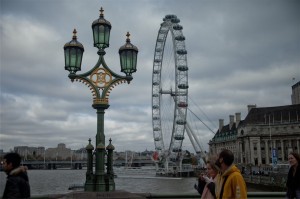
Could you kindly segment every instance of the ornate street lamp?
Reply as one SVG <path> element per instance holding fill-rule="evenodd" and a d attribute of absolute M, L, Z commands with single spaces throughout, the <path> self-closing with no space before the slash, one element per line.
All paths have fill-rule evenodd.
<path fill-rule="evenodd" d="M 105 109 L 109 108 L 109 95 L 113 87 L 121 83 L 127 82 L 129 84 L 132 79 L 132 73 L 136 72 L 138 48 L 130 43 L 129 32 L 127 32 L 127 37 L 125 45 L 121 46 L 119 50 L 121 68 L 121 72 L 125 72 L 126 76 L 122 76 L 115 73 L 106 65 L 104 58 L 105 53 L 104 49 L 109 47 L 109 42 L 111 26 L 110 22 L 104 19 L 103 10 L 101 6 L 99 18 L 92 23 L 94 46 L 98 48 L 99 59 L 95 66 L 87 72 L 82 74 L 76 74 L 76 72 L 81 70 L 81 64 L 84 48 L 82 44 L 77 41 L 76 31 L 74 28 L 72 40 L 64 45 L 65 63 L 65 69 L 70 72 L 68 76 L 72 82 L 77 81 L 84 83 L 89 87 L 93 95 L 93 102 L 92 107 L 97 110 L 97 130 L 95 151 L 93 152 L 94 148 L 89 139 L 89 143 L 86 148 L 88 155 L 88 166 L 86 174 L 85 191 L 97 191 L 102 192 L 115 190 L 114 175 L 112 166 L 114 146 L 111 143 L 111 138 L 109 145 L 105 148 L 104 117 Z M 93 172 L 93 153 L 96 157 L 95 164 L 95 172 Z M 107 170 L 105 173 L 105 156 L 107 154 Z"/>
<path fill-rule="evenodd" d="M 76 34 L 77 32 L 75 28 L 73 32 L 73 36 L 72 40 L 64 45 L 65 63 L 65 70 L 71 71 L 69 72 L 71 73 L 76 73 L 77 71 L 81 71 L 81 67 L 82 57 L 84 50 L 84 49 L 83 45 L 79 42 L 78 43 Z"/>
<path fill-rule="evenodd" d="M 111 26 L 110 22 L 104 19 L 103 11 L 104 11 L 101 6 L 99 19 L 95 20 L 92 24 L 93 35 L 94 43 L 94 47 L 96 47 L 99 49 L 104 49 L 108 47 L 109 47 L 109 42 Z"/>
<path fill-rule="evenodd" d="M 136 72 L 137 56 L 138 51 L 137 47 L 131 44 L 130 41 L 129 37 L 130 35 L 128 31 L 127 34 L 126 44 L 120 47 L 119 52 L 120 56 L 121 72 L 123 72 L 127 75 L 125 76 L 131 76 L 132 73 Z"/>

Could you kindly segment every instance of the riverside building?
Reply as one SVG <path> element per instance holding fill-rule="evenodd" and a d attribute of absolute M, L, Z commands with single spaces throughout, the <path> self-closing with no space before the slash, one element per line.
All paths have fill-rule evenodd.
<path fill-rule="evenodd" d="M 219 128 L 213 138 L 209 142 L 210 154 L 216 154 L 225 148 L 231 150 L 235 156 L 235 162 L 238 164 L 259 166 L 272 164 L 272 151 L 276 150 L 277 159 L 278 163 L 287 163 L 289 152 L 294 151 L 300 154 L 300 104 L 299 99 L 300 91 L 299 93 L 300 84 L 299 82 L 292 86 L 293 93 L 292 96 L 292 105 L 269 107 L 258 107 L 255 105 L 248 105 L 248 112 L 244 120 L 241 120 L 241 113 L 237 113 L 229 116 L 229 124 L 225 125 L 223 119 L 219 119 Z"/>
<path fill-rule="evenodd" d="M 24 160 L 28 160 L 40 158 L 44 157 L 44 155 L 45 147 L 40 146 L 40 147 L 21 146 L 15 146 L 14 148 L 14 152 L 18 153 Z"/>

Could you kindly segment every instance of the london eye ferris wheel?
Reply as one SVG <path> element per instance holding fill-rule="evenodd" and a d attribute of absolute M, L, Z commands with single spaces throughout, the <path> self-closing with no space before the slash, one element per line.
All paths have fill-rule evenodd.
<path fill-rule="evenodd" d="M 155 149 L 158 153 L 160 158 L 162 161 L 176 165 L 180 158 L 182 151 L 182 146 L 186 124 L 188 101 L 188 75 L 187 52 L 185 46 L 185 38 L 182 32 L 183 27 L 179 23 L 180 21 L 176 15 L 166 15 L 161 24 L 158 32 L 154 54 L 152 84 L 152 116 L 153 134 Z"/>

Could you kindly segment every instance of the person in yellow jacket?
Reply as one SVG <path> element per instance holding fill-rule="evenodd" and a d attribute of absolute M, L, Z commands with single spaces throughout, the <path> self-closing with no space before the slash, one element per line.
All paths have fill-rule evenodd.
<path fill-rule="evenodd" d="M 216 162 L 216 166 L 220 167 L 220 171 L 219 173 L 216 177 L 216 188 L 215 190 L 217 199 L 247 199 L 247 191 L 246 184 L 240 171 L 233 163 L 234 161 L 234 156 L 232 152 L 230 150 L 224 149 L 224 150 L 220 152 L 219 156 Z"/>

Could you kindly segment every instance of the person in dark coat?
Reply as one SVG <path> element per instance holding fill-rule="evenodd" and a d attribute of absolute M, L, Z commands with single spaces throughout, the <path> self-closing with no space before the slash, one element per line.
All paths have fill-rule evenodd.
<path fill-rule="evenodd" d="M 295 153 L 296 152 L 291 152 L 288 157 L 289 165 L 290 163 L 290 168 L 288 173 L 288 177 L 286 185 L 287 189 L 286 197 L 289 199 L 295 199 L 293 198 L 300 199 L 300 162 L 300 158 L 299 154 Z"/>
<path fill-rule="evenodd" d="M 19 154 L 15 153 L 9 153 L 4 156 L 3 166 L 3 170 L 7 173 L 7 179 L 5 188 L 3 194 L 3 199 L 20 198 L 30 198 L 30 188 L 29 181 L 27 173 L 27 167 L 21 166 L 20 167 L 21 158 Z"/>

